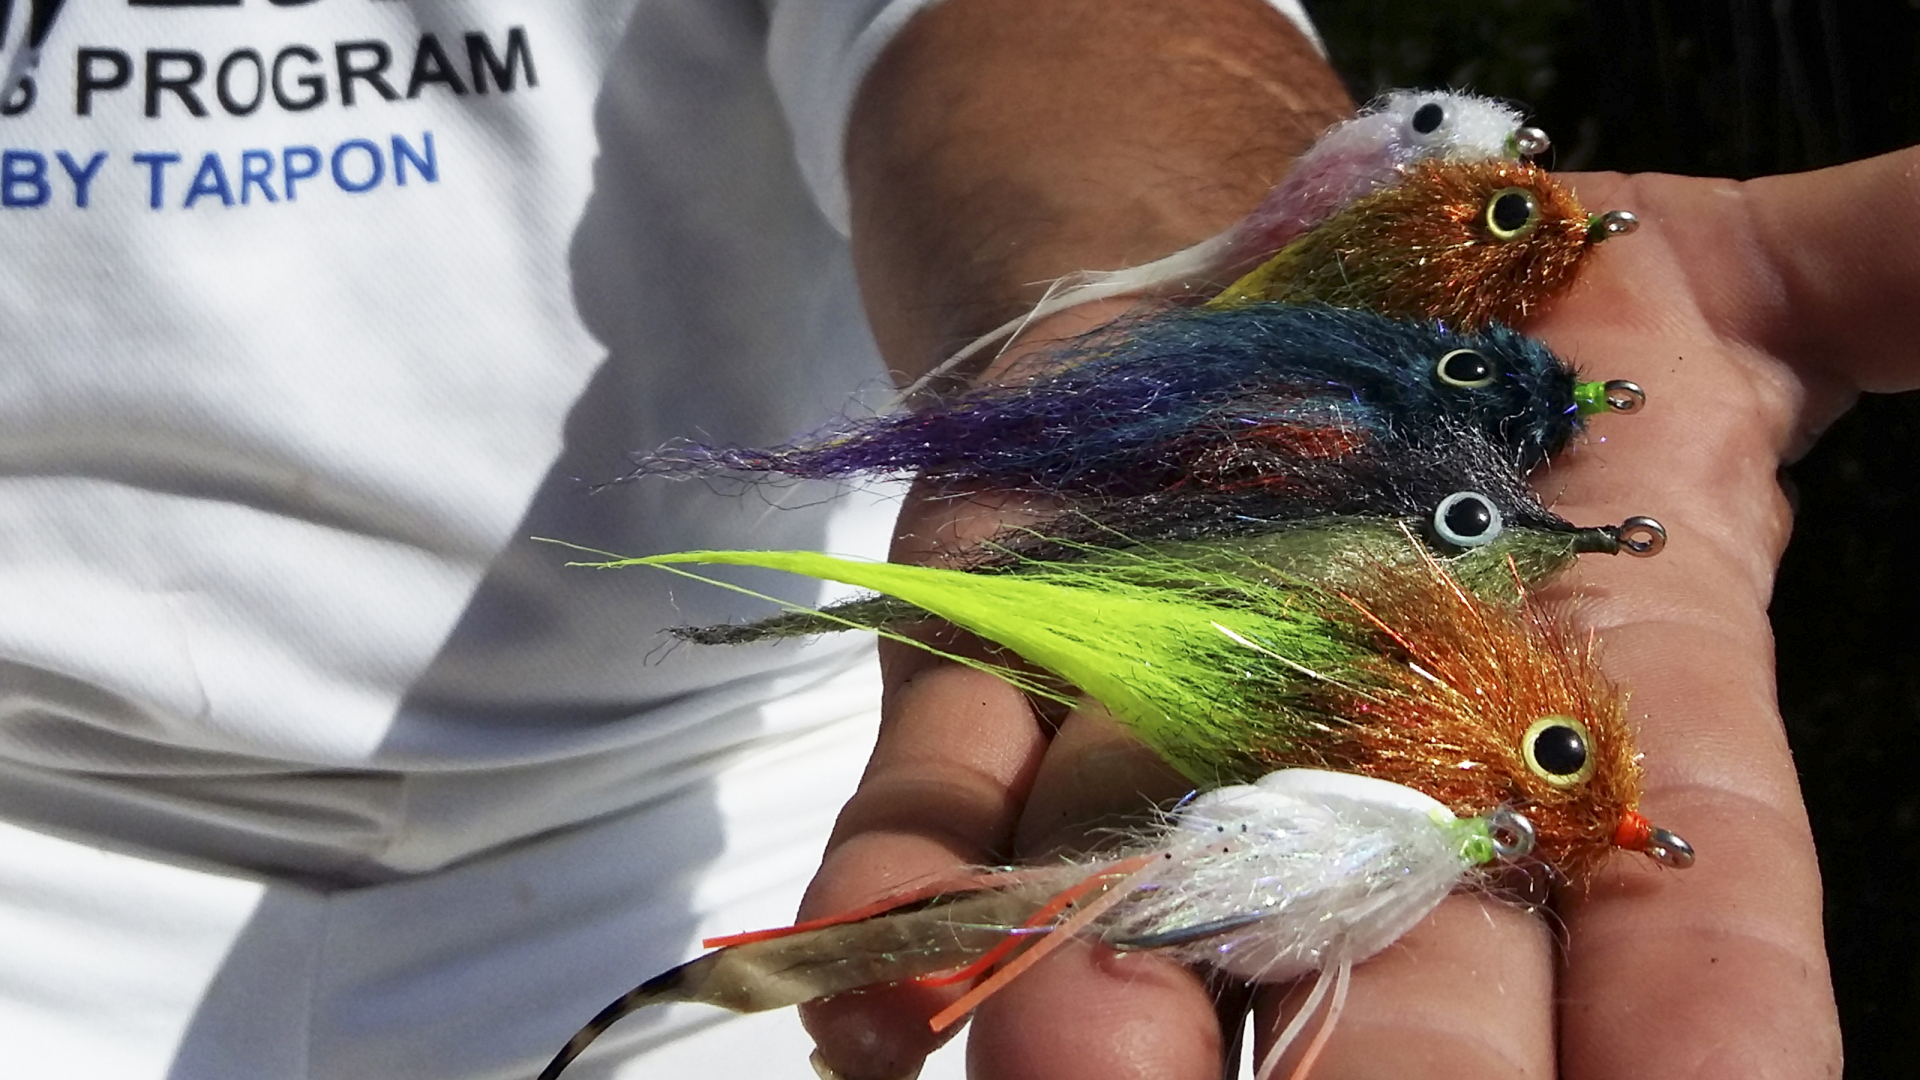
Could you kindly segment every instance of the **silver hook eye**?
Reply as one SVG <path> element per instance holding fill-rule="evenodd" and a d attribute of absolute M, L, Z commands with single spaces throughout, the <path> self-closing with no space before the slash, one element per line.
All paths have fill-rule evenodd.
<path fill-rule="evenodd" d="M 1510 138 L 1510 147 L 1515 157 L 1532 157 L 1545 152 L 1551 147 L 1550 139 L 1546 132 L 1537 127 L 1525 126 L 1514 131 Z"/>
<path fill-rule="evenodd" d="M 1694 850 L 1684 839 L 1669 830 L 1653 827 L 1644 852 L 1662 864 L 1675 869 L 1684 869 L 1693 865 L 1695 860 Z"/>
<path fill-rule="evenodd" d="M 1610 531 L 1629 554 L 1639 557 L 1648 557 L 1658 554 L 1666 545 L 1667 533 L 1663 525 L 1654 518 L 1643 516 L 1632 516 L 1618 526 L 1611 527 Z"/>
<path fill-rule="evenodd" d="M 1613 412 L 1622 413 L 1631 413 L 1639 411 L 1646 403 L 1646 393 L 1635 383 L 1628 380 L 1609 380 L 1604 385 L 1606 403 Z"/>
<path fill-rule="evenodd" d="M 1489 814 L 1487 818 L 1488 834 L 1496 855 L 1504 861 L 1512 861 L 1526 856 L 1534 850 L 1536 843 L 1536 832 L 1530 820 L 1518 812 L 1502 807 Z"/>
<path fill-rule="evenodd" d="M 1597 243 L 1616 236 L 1626 235 L 1636 230 L 1640 223 L 1636 215 L 1626 211 L 1614 210 L 1590 217 L 1587 230 L 1587 238 L 1590 243 Z"/>

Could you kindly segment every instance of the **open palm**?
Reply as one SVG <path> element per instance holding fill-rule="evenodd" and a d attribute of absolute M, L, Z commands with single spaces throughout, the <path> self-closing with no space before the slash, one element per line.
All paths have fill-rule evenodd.
<path fill-rule="evenodd" d="M 1528 327 L 1579 367 L 1641 383 L 1650 405 L 1633 418 L 1604 418 L 1537 482 L 1564 517 L 1590 523 L 1649 513 L 1665 522 L 1673 539 L 1656 560 L 1585 559 L 1557 592 L 1576 621 L 1600 633 L 1608 670 L 1626 687 L 1647 762 L 1646 813 L 1694 843 L 1700 862 L 1683 874 L 1622 854 L 1589 889 L 1557 896 L 1547 917 L 1484 897 L 1456 896 L 1400 944 L 1358 968 L 1348 1008 L 1314 1071 L 1322 1079 L 1415 1070 L 1424 1077 L 1835 1076 L 1840 1047 L 1822 940 L 1817 865 L 1773 691 L 1767 600 L 1791 519 L 1776 473 L 1861 391 L 1920 385 L 1907 298 L 1920 286 L 1920 258 L 1899 241 L 1920 226 L 1920 153 L 1909 152 L 1812 174 L 1740 183 L 1650 175 L 1574 177 L 1588 205 L 1633 209 L 1645 227 L 1597 255 L 1576 290 Z M 1179 792 L 1181 784 L 1096 717 L 1048 725 L 1010 688 L 978 673 L 895 648 L 887 658 L 889 691 L 882 741 L 808 901 L 810 913 L 868 901 L 898 883 L 1049 846 L 1099 814 Z M 1149 956 L 1116 956 L 1088 948 L 1063 951 L 990 1000 L 975 1019 L 969 1058 L 976 1075 L 999 1077 L 1217 1077 L 1220 1034 L 1198 976 Z M 953 992 L 910 988 L 825 1003 L 809 1017 L 828 1059 L 848 1077 L 897 1076 L 931 1045 L 924 1019 Z M 918 504 L 904 517 L 902 551 L 982 527 L 980 502 Z"/>

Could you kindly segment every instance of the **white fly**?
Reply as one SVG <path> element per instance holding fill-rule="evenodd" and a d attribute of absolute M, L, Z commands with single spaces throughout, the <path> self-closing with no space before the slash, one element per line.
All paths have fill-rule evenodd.
<path fill-rule="evenodd" d="M 1085 936 L 1122 951 L 1152 951 L 1188 963 L 1205 963 L 1244 980 L 1276 983 L 1317 971 L 1322 976 L 1308 1002 L 1265 1057 L 1259 1075 L 1269 1077 L 1331 991 L 1331 999 L 1293 1074 L 1303 1075 L 1339 1015 L 1350 967 L 1394 943 L 1481 866 L 1497 858 L 1518 858 L 1532 849 L 1532 829 L 1523 817 L 1505 809 L 1463 820 L 1427 795 L 1387 781 L 1319 770 L 1292 769 L 1271 773 L 1254 784 L 1215 789 L 1188 801 L 1146 834 L 1102 856 L 1038 867 L 973 872 L 847 916 L 709 942 L 717 950 L 654 978 L 609 1005 L 570 1040 L 539 1078 L 553 1080 L 597 1035 L 634 1010 L 665 1001 L 692 1001 L 750 1013 L 896 982 L 943 984 L 983 979 L 929 1022 L 937 1032 L 957 1022 L 983 1000 L 1065 940 Z"/>

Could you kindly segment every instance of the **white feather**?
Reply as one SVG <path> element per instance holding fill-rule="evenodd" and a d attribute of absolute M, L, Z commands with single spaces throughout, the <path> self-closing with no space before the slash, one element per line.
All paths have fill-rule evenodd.
<path fill-rule="evenodd" d="M 1188 962 L 1202 962 L 1248 980 L 1283 981 L 1339 963 L 1356 963 L 1388 946 L 1415 925 L 1474 869 L 1470 838 L 1486 835 L 1480 819 L 1462 821 L 1425 794 L 1383 780 L 1316 770 L 1294 769 L 1272 773 L 1255 784 L 1218 789 L 1199 797 L 1178 811 L 1160 845 L 1167 856 L 1131 879 L 1128 899 L 1103 920 L 1099 936 L 1120 947 L 1150 947 Z"/>

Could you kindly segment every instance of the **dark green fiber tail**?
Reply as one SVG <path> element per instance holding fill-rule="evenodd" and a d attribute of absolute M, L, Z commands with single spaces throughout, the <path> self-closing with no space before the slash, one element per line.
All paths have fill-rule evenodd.
<path fill-rule="evenodd" d="M 761 641 L 813 636 L 849 630 L 889 628 L 930 617 L 915 605 L 887 596 L 870 596 L 841 601 L 817 611 L 790 611 L 748 623 L 673 628 L 668 632 L 684 640 L 705 645 L 732 645 Z"/>

